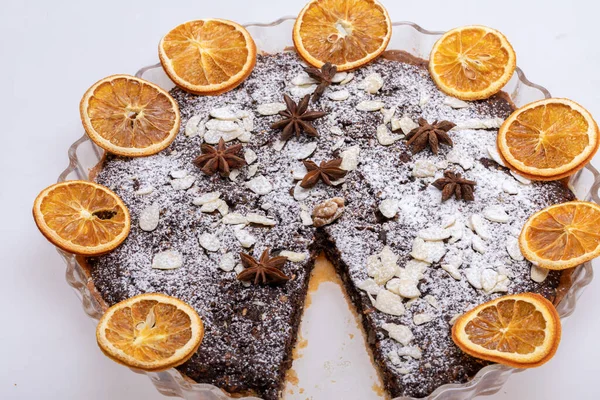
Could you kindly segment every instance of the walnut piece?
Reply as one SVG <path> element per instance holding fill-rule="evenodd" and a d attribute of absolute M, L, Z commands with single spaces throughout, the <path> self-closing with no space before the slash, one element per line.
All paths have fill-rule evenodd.
<path fill-rule="evenodd" d="M 336 220 L 341 216 L 344 211 L 344 207 L 345 203 L 344 199 L 340 197 L 334 197 L 323 202 L 317 205 L 313 210 L 312 217 L 314 226 L 319 227 L 330 224 Z"/>

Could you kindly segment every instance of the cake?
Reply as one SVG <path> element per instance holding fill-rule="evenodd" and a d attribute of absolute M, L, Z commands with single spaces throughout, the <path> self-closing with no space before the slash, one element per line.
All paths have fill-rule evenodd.
<path fill-rule="evenodd" d="M 332 261 L 360 318 L 373 357 L 390 396 L 424 397 L 443 384 L 467 382 L 487 363 L 459 351 L 449 333 L 454 317 L 473 307 L 504 293 L 537 292 L 556 303 L 569 283 L 569 272 L 553 271 L 542 277 L 520 253 L 516 239 L 527 217 L 544 207 L 576 198 L 561 182 L 531 182 L 505 168 L 495 149 L 497 130 L 515 108 L 508 97 L 501 93 L 481 101 L 463 102 L 442 93 L 433 82 L 423 61 L 396 50 L 351 73 L 340 73 L 318 101 L 310 103 L 309 110 L 328 112 L 312 122 L 320 136 L 299 135 L 283 142 L 280 131 L 270 126 L 280 120 L 284 93 L 297 102 L 315 89 L 295 51 L 258 56 L 254 71 L 238 88 L 217 96 L 197 96 L 176 88 L 170 91 L 181 112 L 182 130 L 168 149 L 150 157 L 131 158 L 108 155 L 97 169 L 93 180 L 115 191 L 131 211 L 132 227 L 126 242 L 108 254 L 86 259 L 92 283 L 103 301 L 110 306 L 140 293 L 159 292 L 174 296 L 193 306 L 205 323 L 206 334 L 198 352 L 177 369 L 196 382 L 212 384 L 230 393 L 256 395 L 266 399 L 278 399 L 290 364 L 315 256 L 322 252 Z M 206 175 L 194 163 L 204 141 L 218 145 L 211 127 L 226 125 L 221 121 L 235 122 L 238 136 L 226 145 L 242 142 L 246 164 L 228 177 Z M 281 285 L 256 285 L 236 279 L 242 270 L 240 252 L 258 258 L 264 250 L 289 257 L 282 270 L 290 279 Z M 404 138 L 420 121 L 448 121 L 457 126 L 447 131 L 454 146 L 439 144 L 438 155 L 429 150 L 413 153 Z M 301 160 L 326 161 L 341 158 L 346 175 L 329 186 L 320 180 L 310 190 L 299 185 L 307 171 Z M 448 171 L 462 174 L 463 178 L 474 181 L 473 202 L 454 197 L 442 202 L 442 190 L 434 185 Z M 334 211 L 314 227 L 311 211 L 332 198 Z M 159 213 L 158 225 L 146 227 L 147 215 Z M 391 263 L 397 266 L 386 279 Z"/>

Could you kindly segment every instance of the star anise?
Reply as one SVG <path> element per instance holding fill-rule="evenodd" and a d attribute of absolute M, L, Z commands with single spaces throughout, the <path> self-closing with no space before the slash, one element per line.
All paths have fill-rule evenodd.
<path fill-rule="evenodd" d="M 330 181 L 340 179 L 346 175 L 347 171 L 340 168 L 342 160 L 340 157 L 329 161 L 322 161 L 319 166 L 311 160 L 302 160 L 308 172 L 301 181 L 300 186 L 304 188 L 310 188 L 317 184 L 320 179 L 326 184 L 331 186 L 332 182 Z"/>
<path fill-rule="evenodd" d="M 436 121 L 432 124 L 429 124 L 423 117 L 418 119 L 419 127 L 416 128 L 410 131 L 406 138 L 408 139 L 407 144 L 412 147 L 413 154 L 422 151 L 429 145 L 429 146 L 434 154 L 438 154 L 439 145 L 440 143 L 448 145 L 452 147 L 453 143 L 447 132 L 457 125 L 448 121 Z"/>
<path fill-rule="evenodd" d="M 332 82 L 333 77 L 337 71 L 337 67 L 329 62 L 326 62 L 320 69 L 313 67 L 304 67 L 304 71 L 313 79 L 320 83 L 318 85 L 313 93 L 312 98 L 313 102 L 316 102 L 323 94 L 325 90 Z"/>
<path fill-rule="evenodd" d="M 241 167 L 246 164 L 245 160 L 237 155 L 242 148 L 241 144 L 226 147 L 223 138 L 220 138 L 217 148 L 204 143 L 201 146 L 201 150 L 203 154 L 198 157 L 192 162 L 207 175 L 212 175 L 218 171 L 219 171 L 222 176 L 229 176 L 231 169 L 235 169 Z"/>
<path fill-rule="evenodd" d="M 471 180 L 464 179 L 460 173 L 449 171 L 444 171 L 444 177 L 433 182 L 433 186 L 434 186 L 442 191 L 442 201 L 448 200 L 454 194 L 457 200 L 474 201 L 474 195 L 473 193 L 476 182 Z"/>
<path fill-rule="evenodd" d="M 279 284 L 288 281 L 290 278 L 281 271 L 281 267 L 287 262 L 287 257 L 282 256 L 272 257 L 269 256 L 270 249 L 266 248 L 258 261 L 247 253 L 240 253 L 241 262 L 246 269 L 241 272 L 237 275 L 237 279 L 243 281 L 252 281 L 255 285 L 260 283 L 265 284 Z"/>
<path fill-rule="evenodd" d="M 303 131 L 312 137 L 318 137 L 319 135 L 317 131 L 310 122 L 322 117 L 326 115 L 326 112 L 316 111 L 307 111 L 308 105 L 309 105 L 310 95 L 306 95 L 297 105 L 288 95 L 283 94 L 287 109 L 278 113 L 285 118 L 271 125 L 271 129 L 279 129 L 283 128 L 282 136 L 282 140 L 286 140 L 294 135 L 299 136 Z"/>

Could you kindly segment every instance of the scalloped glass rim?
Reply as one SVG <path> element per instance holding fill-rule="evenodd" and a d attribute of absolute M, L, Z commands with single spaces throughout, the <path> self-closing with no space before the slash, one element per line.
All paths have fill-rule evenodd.
<path fill-rule="evenodd" d="M 465 400 L 480 395 L 489 395 L 497 392 L 512 373 L 522 371 L 496 363 L 483 368 L 469 381 L 463 384 L 447 384 L 441 386 L 424 399 Z M 214 385 L 193 383 L 174 368 L 163 372 L 146 373 L 159 391 L 164 395 L 177 396 L 192 400 L 224 400 L 232 398 Z M 394 22 L 392 40 L 387 48 L 406 51 L 416 56 L 426 59 L 433 44 L 444 32 L 427 30 L 412 22 Z M 72 144 L 68 151 L 69 165 L 59 176 L 58 182 L 74 179 L 89 179 L 89 172 L 102 158 L 104 151 L 98 147 L 85 135 Z M 281 51 L 288 46 L 292 46 L 291 30 L 295 17 L 291 16 L 281 18 L 271 23 L 252 23 L 243 25 L 250 31 L 259 49 L 265 52 Z M 82 301 L 84 310 L 93 319 L 98 320 L 103 313 L 102 308 L 92 294 L 93 287 L 75 256 L 57 249 L 66 262 L 66 279 Z M 516 72 L 504 89 L 516 105 L 520 106 L 535 100 L 551 97 L 549 91 L 543 87 L 529 81 L 521 69 L 517 67 Z M 593 278 L 592 263 L 588 262 L 575 268 L 572 278 L 572 285 L 557 308 L 562 320 L 574 312 L 577 300 Z M 600 204 L 598 193 L 600 186 L 600 173 L 589 163 L 585 168 L 570 178 L 569 184 L 579 199 L 593 201 Z M 151 81 L 167 89 L 174 86 L 158 63 L 141 69 L 135 75 Z M 408 400 L 414 398 L 406 397 L 399 397 L 393 400 Z M 245 397 L 242 399 L 257 399 L 254 397 Z M 138 373 L 146 372 L 133 370 Z"/>

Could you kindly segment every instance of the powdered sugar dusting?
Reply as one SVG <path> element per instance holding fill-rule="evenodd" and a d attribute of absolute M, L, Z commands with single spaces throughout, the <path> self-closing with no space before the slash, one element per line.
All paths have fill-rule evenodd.
<path fill-rule="evenodd" d="M 253 389 L 266 399 L 277 399 L 283 373 L 287 368 L 312 260 L 288 262 L 283 269 L 292 279 L 280 287 L 246 287 L 235 278 L 239 260 L 238 252 L 245 251 L 256 257 L 264 250 L 306 253 L 316 234 L 322 244 L 328 236 L 335 243 L 353 286 L 365 286 L 367 257 L 379 253 L 386 244 L 398 255 L 400 268 L 408 262 L 417 231 L 442 225 L 447 216 L 460 215 L 462 225 L 473 214 L 483 214 L 486 207 L 498 205 L 511 217 L 507 224 L 486 220 L 490 236 L 486 255 L 472 251 L 471 242 L 475 233 L 466 228 L 460 239 L 444 243 L 446 257 L 462 250 L 464 263 L 455 269 L 464 275 L 464 268 L 501 270 L 510 275 L 509 292 L 536 291 L 551 296 L 560 276 L 553 272 L 540 284 L 531 280 L 529 263 L 510 258 L 505 243 L 532 213 L 544 206 L 571 198 L 570 193 L 555 183 L 521 184 L 489 158 L 487 147 L 495 144 L 496 130 L 451 130 L 454 149 L 443 146 L 438 156 L 426 151 L 412 156 L 403 139 L 382 147 L 376 137 L 377 127 L 384 123 L 382 113 L 356 106 L 367 100 L 415 121 L 421 116 L 430 122 L 447 119 L 455 123 L 506 117 L 511 109 L 501 98 L 468 103 L 468 107 L 457 109 L 445 104 L 446 96 L 438 91 L 424 68 L 382 59 L 354 72 L 355 78 L 342 86 L 350 95 L 343 101 L 329 100 L 327 92 L 340 90 L 335 83 L 311 109 L 329 111 L 329 115 L 314 122 L 320 138 L 292 138 L 287 144 L 279 141 L 280 133 L 269 128 L 280 117 L 264 111 L 264 104 L 281 103 L 283 93 L 291 94 L 297 102 L 301 97 L 291 81 L 303 71 L 294 53 L 284 53 L 271 56 L 259 56 L 253 74 L 238 88 L 221 96 L 208 97 L 195 96 L 176 89 L 171 92 L 181 107 L 182 127 L 190 120 L 208 121 L 211 110 L 232 110 L 232 119 L 240 109 L 252 114 L 253 130 L 243 148 L 256 154 L 256 161 L 240 169 L 236 182 L 217 176 L 204 176 L 191 162 L 199 154 L 203 136 L 179 134 L 169 149 L 150 157 L 132 159 L 109 157 L 96 180 L 116 191 L 132 212 L 132 230 L 124 244 L 111 253 L 91 260 L 95 285 L 110 304 L 143 292 L 161 292 L 178 297 L 195 307 L 205 322 L 206 336 L 198 353 L 179 369 L 197 381 L 211 383 L 231 391 Z M 450 340 L 450 318 L 475 305 L 499 295 L 474 289 L 466 279 L 456 280 L 440 267 L 445 258 L 426 267 L 417 289 L 423 294 L 396 316 L 375 311 L 365 292 L 360 293 L 360 311 L 375 329 L 371 333 L 380 344 L 373 351 L 390 380 L 388 387 L 392 395 L 425 396 L 442 383 L 465 381 L 483 365 L 458 350 Z M 430 184 L 444 173 L 441 167 L 430 176 L 415 177 L 412 173 L 417 160 L 444 167 L 445 156 L 452 149 L 475 161 L 466 172 L 456 163 L 449 167 L 476 181 L 475 202 L 441 201 L 441 192 Z M 346 181 L 335 188 L 320 183 L 306 196 L 295 196 L 296 181 L 292 172 L 298 169 L 298 150 L 316 142 L 318 146 L 308 159 L 317 163 L 351 153 Z M 246 216 L 255 212 L 276 222 L 274 226 L 225 224 L 219 211 L 204 213 L 192 201 L 210 192 L 219 192 L 230 213 Z M 344 197 L 347 211 L 337 221 L 321 230 L 303 224 L 301 213 L 307 214 L 317 204 L 334 197 Z M 152 269 L 153 256 L 168 249 L 180 253 L 184 262 L 180 268 L 171 270 Z M 138 213 L 154 204 L 160 209 L 160 222 L 155 230 L 147 233 L 139 228 Z M 388 336 L 383 324 L 399 324 L 408 327 L 414 336 L 409 349 Z M 380 74 L 384 85 L 372 95 L 359 85 L 370 74 Z M 384 219 L 378 208 L 384 199 L 398 200 L 397 215 Z M 199 237 L 206 233 L 218 236 L 219 246 L 208 251 L 199 244 Z M 173 185 L 172 171 L 188 170 L 187 180 Z M 253 237 L 255 244 L 246 250 L 239 239 Z M 416 326 L 414 315 L 426 315 L 430 321 Z M 508 193 L 503 189 L 506 179 L 519 188 Z M 134 193 L 147 186 L 155 190 L 141 196 Z M 396 354 L 403 364 L 395 365 L 387 354 Z M 437 300 L 437 308 L 424 298 L 428 294 Z"/>

